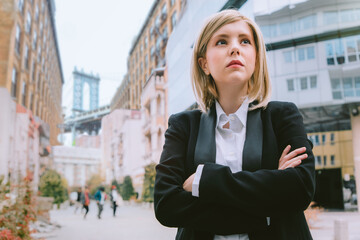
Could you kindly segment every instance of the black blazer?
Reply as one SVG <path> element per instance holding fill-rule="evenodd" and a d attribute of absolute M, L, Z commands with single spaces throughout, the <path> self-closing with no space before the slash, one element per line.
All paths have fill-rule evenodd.
<path fill-rule="evenodd" d="M 156 217 L 161 224 L 170 227 L 178 227 L 177 239 L 213 239 L 215 234 L 224 235 L 248 233 L 250 240 L 265 239 L 287 240 L 302 239 L 312 239 L 303 211 L 307 208 L 313 197 L 315 186 L 315 169 L 311 143 L 307 138 L 300 113 L 294 103 L 278 102 L 270 102 L 265 109 L 258 109 L 248 112 L 246 128 L 246 137 L 243 154 L 243 171 L 232 174 L 229 168 L 215 163 L 216 151 L 215 135 L 216 115 L 215 105 L 205 114 L 197 110 L 181 112 L 169 118 L 169 126 L 165 134 L 165 142 L 160 161 L 156 168 L 157 173 L 155 183 L 154 204 Z M 289 143 L 292 150 L 305 146 L 308 157 L 297 167 L 278 171 L 278 163 L 283 150 Z M 199 186 L 199 199 L 183 189 L 183 183 L 196 169 L 199 164 L 204 164 Z M 266 217 L 271 217 L 270 226 L 267 225 Z"/>

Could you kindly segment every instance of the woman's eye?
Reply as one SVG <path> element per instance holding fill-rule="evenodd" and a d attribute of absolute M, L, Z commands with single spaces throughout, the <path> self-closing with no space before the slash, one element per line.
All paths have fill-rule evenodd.
<path fill-rule="evenodd" d="M 243 44 L 250 44 L 250 41 L 246 39 L 245 39 L 240 42 Z"/>
<path fill-rule="evenodd" d="M 226 41 L 224 40 L 220 40 L 216 42 L 216 45 L 222 45 L 226 44 Z"/>

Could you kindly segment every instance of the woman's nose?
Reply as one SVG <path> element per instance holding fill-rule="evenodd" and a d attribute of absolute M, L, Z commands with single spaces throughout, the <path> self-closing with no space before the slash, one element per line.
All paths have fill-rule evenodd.
<path fill-rule="evenodd" d="M 240 55 L 240 50 L 238 45 L 236 44 L 232 44 L 231 48 L 230 49 L 230 53 L 231 51 L 230 55 Z"/>

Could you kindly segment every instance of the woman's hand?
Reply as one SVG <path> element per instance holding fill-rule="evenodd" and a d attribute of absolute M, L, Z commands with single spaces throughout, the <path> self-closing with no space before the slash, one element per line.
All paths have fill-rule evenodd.
<path fill-rule="evenodd" d="M 297 166 L 300 165 L 302 160 L 307 158 L 309 156 L 306 154 L 301 154 L 304 153 L 306 150 L 306 148 L 304 147 L 296 149 L 293 151 L 289 153 L 291 147 L 289 144 L 284 150 L 279 160 L 279 165 L 278 169 L 281 170 L 287 169 L 288 168 L 292 168 Z"/>
<path fill-rule="evenodd" d="M 192 185 L 194 180 L 195 174 L 195 173 L 193 174 L 187 178 L 183 185 L 184 190 L 188 192 L 192 192 Z"/>

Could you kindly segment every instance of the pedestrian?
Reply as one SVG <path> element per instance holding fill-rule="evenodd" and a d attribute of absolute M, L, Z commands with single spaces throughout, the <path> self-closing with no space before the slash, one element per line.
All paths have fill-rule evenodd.
<path fill-rule="evenodd" d="M 85 210 L 84 219 L 85 219 L 89 211 L 90 199 L 89 194 L 89 190 L 87 186 L 86 185 L 84 193 L 82 195 L 81 199 L 83 206 L 83 207 Z"/>
<path fill-rule="evenodd" d="M 154 206 L 156 217 L 162 225 L 179 228 L 175 239 L 274 239 L 278 240 L 301 239 L 312 239 L 303 211 L 308 207 L 314 194 L 315 182 L 314 158 L 311 144 L 306 135 L 300 112 L 293 103 L 283 102 L 269 102 L 271 89 L 266 60 L 266 49 L 262 35 L 256 23 L 235 10 L 225 10 L 211 16 L 202 29 L 193 47 L 192 69 L 192 84 L 200 110 L 186 111 L 170 116 L 160 163 L 156 167 L 156 176 L 154 192 Z"/>
<path fill-rule="evenodd" d="M 113 215 L 115 218 L 116 214 L 116 210 L 118 205 L 119 198 L 119 195 L 115 185 L 112 185 L 112 190 L 110 195 L 112 204 L 113 211 Z"/>
<path fill-rule="evenodd" d="M 76 194 L 75 208 L 74 212 L 76 215 L 77 210 L 80 209 L 80 210 L 82 209 L 82 205 L 81 201 L 82 191 L 81 187 L 79 187 L 76 193 L 77 195 Z"/>
<path fill-rule="evenodd" d="M 103 210 L 103 208 L 106 198 L 106 194 L 104 190 L 105 190 L 104 187 L 100 186 L 94 197 L 97 203 L 98 209 L 98 215 L 97 215 L 100 220 L 101 218 L 101 214 Z"/>

